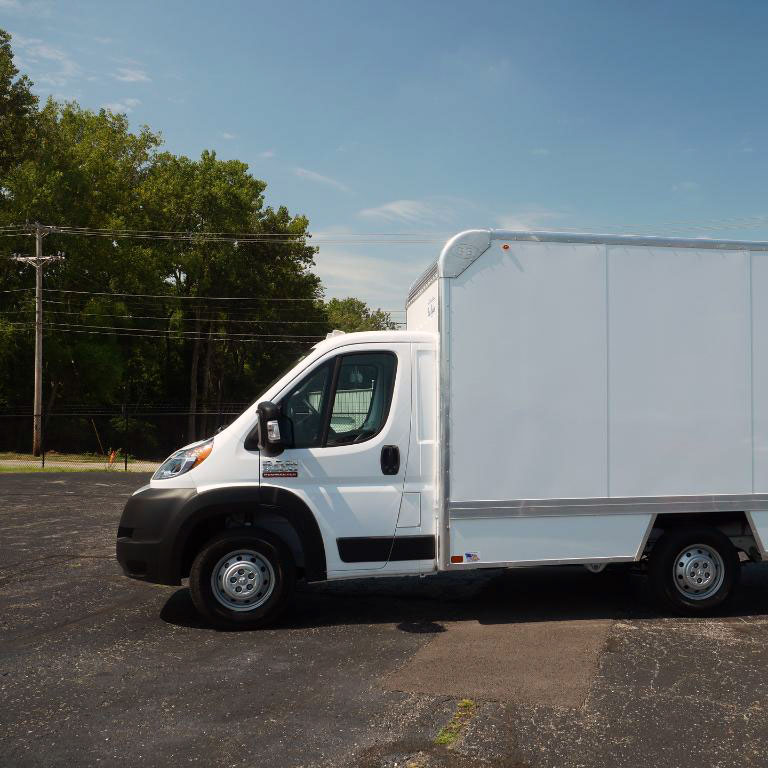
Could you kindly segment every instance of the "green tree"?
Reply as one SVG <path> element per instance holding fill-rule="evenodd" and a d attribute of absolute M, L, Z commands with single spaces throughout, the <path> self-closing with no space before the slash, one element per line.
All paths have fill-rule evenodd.
<path fill-rule="evenodd" d="M 35 133 L 34 126 L 37 108 L 37 99 L 31 91 L 32 84 L 27 76 L 19 76 L 19 71 L 14 65 L 10 34 L 0 28 L 0 189 L 4 186 L 2 182 L 8 172 L 22 160 L 32 145 Z"/>
<path fill-rule="evenodd" d="M 35 147 L 7 173 L 4 179 L 3 223 L 41 222 L 52 225 L 109 228 L 131 227 L 139 215 L 139 191 L 161 138 L 145 127 L 137 133 L 131 132 L 125 116 L 86 110 L 73 103 L 61 105 L 50 99 L 35 117 Z M 133 291 L 147 293 L 161 290 L 163 276 L 152 269 L 154 264 L 133 247 L 117 247 L 109 238 L 50 235 L 44 239 L 46 253 L 61 251 L 65 258 L 46 267 L 45 288 L 79 289 L 83 294 L 45 295 L 46 338 L 44 378 L 48 386 L 47 411 L 61 398 L 82 403 L 107 404 L 122 401 L 123 365 L 129 340 L 120 341 L 117 336 L 101 332 L 100 328 L 131 325 L 123 319 L 114 320 L 114 300 L 89 296 L 87 292 Z M 33 310 L 31 294 L 20 291 L 12 301 L 15 324 L 10 327 L 31 346 Z M 3 258 L 0 268 L 0 281 L 13 288 L 30 286 L 30 268 Z M 10 252 L 30 253 L 34 242 L 28 237 L 6 238 Z M 86 330 L 72 328 L 76 324 L 90 327 Z"/>
<path fill-rule="evenodd" d="M 390 314 L 380 309 L 373 310 L 368 307 L 366 303 L 356 298 L 350 297 L 343 299 L 332 299 L 325 304 L 328 322 L 332 329 L 337 329 L 347 332 L 381 330 L 389 330 L 394 329 L 398 326 L 391 318 Z"/>
<path fill-rule="evenodd" d="M 74 102 L 62 104 L 50 99 L 41 108 L 29 90 L 31 83 L 14 68 L 9 35 L 0 33 L 0 225 L 35 222 L 109 232 L 132 231 L 131 236 L 88 236 L 51 233 L 44 240 L 44 252 L 63 251 L 64 258 L 45 267 L 45 411 L 50 413 L 58 402 L 113 409 L 126 402 L 191 411 L 184 437 L 190 441 L 213 431 L 215 414 L 228 404 L 237 409 L 263 391 L 274 376 L 335 326 L 350 331 L 395 327 L 388 315 L 353 298 L 324 303 L 321 281 L 312 271 L 316 249 L 311 246 L 307 217 L 264 204 L 265 182 L 252 176 L 245 162 L 221 160 L 208 150 L 198 160 L 161 151 L 161 137 L 146 126 L 132 131 L 125 115 L 87 111 Z M 31 268 L 6 258 L 0 258 L 0 408 L 28 407 L 32 397 L 34 294 Z M 129 412 L 109 423 L 113 433 L 130 421 L 135 444 L 150 427 Z M 3 237 L 3 252 L 30 254 L 35 242 L 27 235 Z M 97 428 L 77 430 L 62 419 L 68 449 Z M 137 230 L 185 233 L 183 238 L 159 239 L 136 237 Z M 153 439 L 160 446 L 167 430 L 155 429 Z M 237 233 L 237 237 L 210 237 L 210 232 Z"/>
<path fill-rule="evenodd" d="M 185 352 L 185 367 L 188 372 L 188 439 L 208 432 L 207 415 L 224 398 L 225 386 L 250 398 L 254 388 L 263 384 L 299 350 L 325 332 L 325 317 L 313 308 L 321 294 L 320 280 L 310 272 L 315 250 L 306 244 L 308 219 L 290 215 L 285 206 L 276 210 L 263 206 L 266 183 L 249 175 L 247 165 L 238 161 L 220 161 L 213 152 L 204 151 L 198 161 L 165 153 L 158 156 L 142 188 L 142 211 L 154 228 L 188 231 L 190 240 L 156 251 L 161 271 L 177 297 L 186 297 L 176 320 L 192 331 Z M 242 242 L 216 242 L 205 236 L 205 232 L 242 233 Z M 264 236 L 264 241 L 250 242 L 256 236 Z"/>

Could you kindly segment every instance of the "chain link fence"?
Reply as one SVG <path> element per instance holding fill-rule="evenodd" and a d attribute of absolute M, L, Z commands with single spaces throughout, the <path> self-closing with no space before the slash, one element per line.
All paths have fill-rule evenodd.
<path fill-rule="evenodd" d="M 237 407 L 231 406 L 224 410 L 191 412 L 178 410 L 141 409 L 128 405 L 115 409 L 86 409 L 61 407 L 42 416 L 41 449 L 38 456 L 32 453 L 33 417 L 31 412 L 0 412 L 0 472 L 67 471 L 153 472 L 165 458 L 183 445 L 212 435 L 240 415 L 248 404 Z"/>

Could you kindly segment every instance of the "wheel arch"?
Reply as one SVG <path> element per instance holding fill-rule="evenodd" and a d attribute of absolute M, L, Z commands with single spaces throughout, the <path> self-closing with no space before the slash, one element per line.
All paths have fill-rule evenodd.
<path fill-rule="evenodd" d="M 655 517 L 643 554 L 647 553 L 665 532 L 703 526 L 715 528 L 729 538 L 736 549 L 744 552 L 753 560 L 763 560 L 762 544 L 750 513 L 742 511 L 714 511 L 710 512 L 684 513 L 660 513 Z"/>
<path fill-rule="evenodd" d="M 324 543 L 316 518 L 305 502 L 293 493 L 282 488 L 238 486 L 211 490 L 198 495 L 189 503 L 184 520 L 176 538 L 173 553 L 174 567 L 180 578 L 188 577 L 192 562 L 204 543 L 217 533 L 229 528 L 258 527 L 265 529 L 277 536 L 288 546 L 304 578 L 309 581 L 326 580 L 327 572 Z"/>

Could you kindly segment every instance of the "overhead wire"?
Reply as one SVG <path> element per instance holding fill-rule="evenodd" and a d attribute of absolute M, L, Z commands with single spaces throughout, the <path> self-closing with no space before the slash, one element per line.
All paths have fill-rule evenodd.
<path fill-rule="evenodd" d="M 171 294 L 138 294 L 118 292 L 85 291 L 65 289 L 48 288 L 43 288 L 43 292 L 54 292 L 70 294 L 80 294 L 110 296 L 122 296 L 144 298 L 154 298 L 186 300 L 229 301 L 247 301 L 251 300 L 266 301 L 281 301 L 292 302 L 305 301 L 314 302 L 320 300 L 316 298 L 310 298 L 288 297 L 284 298 L 276 297 L 222 297 L 200 296 L 187 296 Z"/>
<path fill-rule="evenodd" d="M 236 307 L 204 304 L 197 305 L 183 304 L 166 308 L 178 313 L 184 309 L 210 313 L 225 312 L 227 317 L 237 317 L 244 316 L 250 318 L 257 312 L 264 312 L 268 311 L 270 316 L 278 320 L 282 319 L 280 313 L 291 313 L 290 317 L 294 316 L 295 310 L 293 306 L 277 306 L 273 305 L 248 307 L 238 303 Z M 140 312 L 159 312 L 164 310 L 167 305 L 159 300 L 133 300 L 123 301 L 129 311 Z M 43 298 L 44 307 L 51 307 L 50 311 L 57 311 L 53 305 L 73 306 L 69 301 Z M 311 312 L 317 311 L 316 319 L 319 321 L 325 319 L 325 315 L 321 308 L 309 307 L 311 308 L 302 308 L 302 316 L 312 317 Z M 213 314 L 207 319 L 213 319 Z M 202 314 L 201 320 L 205 318 Z"/>
<path fill-rule="evenodd" d="M 199 336 L 203 338 L 210 338 L 208 333 L 203 334 L 198 331 L 189 331 L 174 329 L 142 328 L 136 327 L 110 326 L 80 323 L 61 323 L 54 321 L 46 321 L 44 325 L 54 328 L 82 328 L 95 329 L 119 332 L 123 331 L 157 333 L 165 334 L 185 338 L 189 336 Z M 267 334 L 228 332 L 223 336 L 234 338 L 246 336 L 256 338 L 292 338 L 306 340 L 322 340 L 324 336 L 305 334 Z M 30 321 L 7 321 L 11 325 L 33 327 L 34 323 Z M 218 334 L 209 334 L 213 336 Z"/>
<path fill-rule="evenodd" d="M 233 341 L 248 343 L 281 344 L 313 345 L 323 338 L 298 338 L 294 337 L 284 338 L 265 338 L 251 334 L 246 334 L 242 337 L 233 338 L 231 334 L 224 335 L 210 334 L 196 336 L 183 336 L 183 340 L 196 341 L 216 341 L 220 342 Z M 177 334 L 172 331 L 164 332 L 154 329 L 145 333 L 121 333 L 121 328 L 105 327 L 109 330 L 87 330 L 79 328 L 60 328 L 45 322 L 43 327 L 54 333 L 75 333 L 91 335 L 109 336 L 115 338 L 139 338 L 162 339 L 173 339 Z M 9 323 L 13 325 L 20 325 L 30 328 L 34 327 L 34 323 Z"/>
<path fill-rule="evenodd" d="M 55 308 L 50 308 L 48 313 L 82 316 L 105 317 L 112 317 L 122 319 L 137 319 L 158 320 L 180 322 L 211 322 L 255 324 L 302 325 L 316 325 L 321 322 L 321 318 L 314 320 L 248 319 L 213 317 L 181 317 L 153 315 L 120 314 L 101 312 L 83 312 L 75 310 L 63 310 Z M 20 314 L 34 312 L 34 306 L 18 310 L 5 310 L 3 314 Z"/>
<path fill-rule="evenodd" d="M 318 302 L 323 300 L 317 298 L 289 297 L 268 297 L 264 296 L 238 297 L 210 296 L 186 296 L 171 294 L 138 294 L 118 292 L 94 291 L 88 291 L 52 288 L 43 288 L 43 293 L 60 293 L 78 295 L 120 297 L 146 299 L 196 301 L 203 302 L 207 301 L 262 302 Z M 4 293 L 26 291 L 34 291 L 34 288 L 20 288 L 0 291 Z M 389 313 L 406 312 L 404 308 L 397 309 L 379 309 L 378 311 Z M 53 302 L 56 300 L 43 298 L 47 302 Z M 216 306 L 209 309 L 218 309 Z M 227 308 L 228 312 L 232 310 Z"/>

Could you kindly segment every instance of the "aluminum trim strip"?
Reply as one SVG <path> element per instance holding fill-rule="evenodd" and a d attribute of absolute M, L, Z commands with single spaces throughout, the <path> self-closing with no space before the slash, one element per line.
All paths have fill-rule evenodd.
<path fill-rule="evenodd" d="M 442 570 L 475 570 L 485 568 L 516 567 L 554 566 L 563 565 L 584 565 L 596 563 L 631 563 L 637 561 L 631 556 L 606 556 L 606 557 L 554 559 L 515 561 L 493 561 L 474 563 L 450 563 Z"/>
<path fill-rule="evenodd" d="M 763 251 L 768 251 L 768 242 L 762 241 L 731 240 L 703 238 L 681 238 L 645 235 L 619 235 L 592 233 L 576 233 L 541 231 L 521 231 L 491 230 L 491 239 L 530 242 L 552 242 L 582 244 L 624 245 L 633 246 L 646 246 L 676 248 Z"/>
<path fill-rule="evenodd" d="M 451 379 L 450 370 L 451 283 L 449 279 L 438 277 L 439 302 L 438 315 L 439 338 L 438 342 L 439 358 L 438 427 L 439 440 L 438 473 L 439 480 L 438 501 L 439 518 L 438 531 L 438 568 L 444 571 L 450 564 L 450 462 L 449 445 L 450 441 L 449 404 Z"/>
<path fill-rule="evenodd" d="M 409 290 L 406 302 L 406 309 L 437 279 L 438 269 L 438 262 L 435 261 L 418 277 Z"/>
<path fill-rule="evenodd" d="M 714 495 L 650 497 L 583 498 L 571 499 L 526 499 L 518 500 L 449 502 L 450 519 L 499 519 L 517 517 L 568 516 L 577 515 L 605 515 L 716 512 L 725 511 L 768 511 L 768 494 L 738 494 L 734 495 Z"/>

